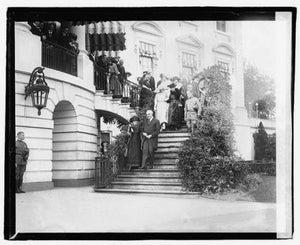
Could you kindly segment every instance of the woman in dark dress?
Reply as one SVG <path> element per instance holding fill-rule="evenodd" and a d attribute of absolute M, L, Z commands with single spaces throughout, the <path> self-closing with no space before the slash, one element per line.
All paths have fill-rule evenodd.
<path fill-rule="evenodd" d="M 180 129 L 181 125 L 181 121 L 182 117 L 181 118 L 180 102 L 179 100 L 181 95 L 180 91 L 177 87 L 176 89 L 176 84 L 173 83 L 168 86 L 171 89 L 169 98 L 167 102 L 171 104 L 169 106 L 168 121 L 168 125 L 170 129 Z"/>
<path fill-rule="evenodd" d="M 132 168 L 136 168 L 140 167 L 141 162 L 142 158 L 141 143 L 141 132 L 140 121 L 139 117 L 135 116 L 133 116 L 130 120 L 131 123 L 129 129 L 130 138 L 128 144 L 128 148 L 127 161 L 128 169 L 130 172 Z"/>

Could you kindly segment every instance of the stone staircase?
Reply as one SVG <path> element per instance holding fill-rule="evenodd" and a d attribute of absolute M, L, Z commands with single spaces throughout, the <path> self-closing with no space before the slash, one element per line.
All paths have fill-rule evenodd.
<path fill-rule="evenodd" d="M 190 134 L 187 132 L 187 128 L 183 127 L 181 130 L 175 131 L 164 131 L 159 134 L 158 143 L 158 148 L 155 154 L 155 159 L 153 169 L 141 170 L 143 169 L 134 169 L 130 171 L 124 171 L 113 180 L 111 189 L 95 189 L 96 192 L 142 193 L 178 194 L 187 194 L 182 190 L 178 167 L 175 161 L 178 155 L 178 150 L 182 143 L 189 138 Z"/>
<path fill-rule="evenodd" d="M 97 90 L 95 94 L 95 99 L 94 103 L 95 107 L 95 110 L 100 110 L 112 112 L 116 112 L 119 115 L 124 118 L 130 118 L 136 114 L 136 108 L 130 107 L 130 103 L 124 103 L 121 98 L 113 98 L 112 94 L 105 94 L 103 90 Z"/>

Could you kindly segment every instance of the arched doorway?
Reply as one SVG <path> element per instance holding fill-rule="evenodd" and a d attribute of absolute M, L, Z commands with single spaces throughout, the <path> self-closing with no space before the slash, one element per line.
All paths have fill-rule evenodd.
<path fill-rule="evenodd" d="M 54 186 L 65 186 L 65 180 L 72 179 L 72 173 L 70 170 L 74 168 L 74 164 L 76 164 L 77 156 L 77 119 L 74 107 L 69 101 L 60 101 L 56 106 L 53 115 L 54 126 L 53 129 L 53 151 L 52 160 L 53 178 Z"/>

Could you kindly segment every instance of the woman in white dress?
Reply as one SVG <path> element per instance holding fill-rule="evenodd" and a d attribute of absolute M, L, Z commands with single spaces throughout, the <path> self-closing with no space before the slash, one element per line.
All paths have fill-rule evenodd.
<path fill-rule="evenodd" d="M 164 130 L 168 121 L 168 114 L 169 104 L 167 103 L 168 97 L 169 99 L 170 90 L 167 85 L 168 85 L 168 82 L 166 81 L 164 82 L 162 82 L 155 91 L 156 92 L 154 109 L 155 111 L 155 117 L 160 121 L 161 125 L 161 129 Z"/>

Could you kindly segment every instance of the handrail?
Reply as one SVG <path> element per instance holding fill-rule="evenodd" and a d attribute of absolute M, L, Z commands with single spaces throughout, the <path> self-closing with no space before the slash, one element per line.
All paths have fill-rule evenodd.
<path fill-rule="evenodd" d="M 66 52 L 67 53 L 69 53 L 75 56 L 77 56 L 77 53 L 73 52 L 72 50 L 68 49 L 67 48 L 60 45 L 56 43 L 51 42 L 46 40 L 42 40 L 42 42 L 56 47 L 57 48 L 58 48 Z"/>
<path fill-rule="evenodd" d="M 126 82 L 132 85 L 133 86 L 137 87 L 142 88 L 142 86 L 131 81 L 127 79 L 126 78 Z"/>
<path fill-rule="evenodd" d="M 56 43 L 51 42 L 46 40 L 42 40 L 41 42 L 42 46 L 42 66 L 43 66 L 63 72 L 76 76 L 77 76 L 77 62 L 78 54 Z"/>

